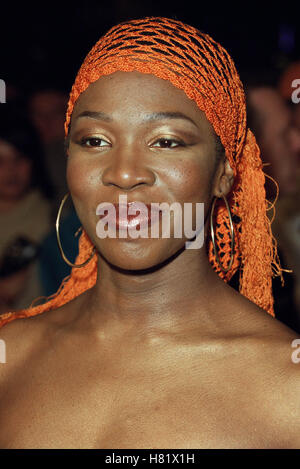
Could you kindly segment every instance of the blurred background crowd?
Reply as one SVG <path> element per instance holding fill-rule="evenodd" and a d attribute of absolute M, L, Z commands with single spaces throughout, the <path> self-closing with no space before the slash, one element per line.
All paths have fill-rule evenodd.
<path fill-rule="evenodd" d="M 274 5 L 265 10 L 252 4 L 239 9 L 226 5 L 221 6 L 196 3 L 169 1 L 153 1 L 149 4 L 136 0 L 110 0 L 75 4 L 45 5 L 37 2 L 33 8 L 27 3 L 2 6 L 0 41 L 0 78 L 6 83 L 6 103 L 0 102 L 0 314 L 10 310 L 28 307 L 35 298 L 55 293 L 63 279 L 70 273 L 70 269 L 62 260 L 57 246 L 54 228 L 56 215 L 61 200 L 68 190 L 65 177 L 66 161 L 63 126 L 69 93 L 77 72 L 85 56 L 101 35 L 118 22 L 145 16 L 164 16 L 182 20 L 209 34 L 227 49 L 235 61 L 246 91 L 248 111 L 248 125 L 253 131 L 260 147 L 266 174 L 275 179 L 279 186 L 279 194 L 275 209 L 269 211 L 282 266 L 293 273 L 284 273 L 285 284 L 283 288 L 278 277 L 273 280 L 276 318 L 300 333 L 300 32 L 297 28 L 298 19 L 293 7 Z M 73 263 L 77 253 L 77 240 L 74 235 L 81 226 L 72 206 L 65 208 L 60 231 L 65 253 Z M 271 178 L 266 178 L 267 199 L 271 202 L 276 198 L 276 187 Z M 231 284 L 236 289 L 235 278 Z"/>

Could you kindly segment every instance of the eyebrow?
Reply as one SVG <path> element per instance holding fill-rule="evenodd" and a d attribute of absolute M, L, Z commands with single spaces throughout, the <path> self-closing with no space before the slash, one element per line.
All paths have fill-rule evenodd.
<path fill-rule="evenodd" d="M 85 111 L 81 113 L 74 119 L 76 120 L 83 117 L 87 117 L 98 120 L 102 120 L 107 122 L 111 122 L 112 120 L 113 119 L 106 114 L 102 112 L 90 111 Z"/>
<path fill-rule="evenodd" d="M 186 120 L 190 122 L 198 128 L 197 124 L 189 117 L 183 113 L 179 112 L 158 112 L 156 113 L 149 114 L 144 117 L 142 122 L 146 122 L 157 121 L 167 119 L 181 119 Z M 103 112 L 97 111 L 84 111 L 78 115 L 75 119 L 76 120 L 80 118 L 87 117 L 98 120 L 101 120 L 107 122 L 111 122 L 114 120 L 110 116 Z"/>

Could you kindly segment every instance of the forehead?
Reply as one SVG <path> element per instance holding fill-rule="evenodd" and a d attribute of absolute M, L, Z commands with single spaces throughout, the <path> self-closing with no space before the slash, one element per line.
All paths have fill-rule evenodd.
<path fill-rule="evenodd" d="M 207 119 L 204 112 L 200 110 L 194 101 L 186 96 L 186 94 L 167 80 L 162 79 L 150 74 L 141 73 L 136 71 L 132 72 L 125 72 L 119 71 L 109 75 L 103 76 L 89 86 L 79 97 L 75 104 L 72 117 L 72 121 L 82 112 L 88 110 L 97 111 L 101 111 L 121 117 L 126 113 L 127 118 L 129 113 L 141 114 L 155 112 L 180 112 L 185 114 L 192 119 L 199 125 L 213 132 L 213 128 Z"/>

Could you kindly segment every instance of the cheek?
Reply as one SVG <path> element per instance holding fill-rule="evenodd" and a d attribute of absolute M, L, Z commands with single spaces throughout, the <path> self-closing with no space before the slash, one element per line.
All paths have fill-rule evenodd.
<path fill-rule="evenodd" d="M 92 164 L 81 158 L 69 157 L 67 163 L 67 173 L 66 171 L 67 182 L 74 206 L 78 216 L 82 223 L 88 231 L 95 228 L 93 228 L 96 222 L 96 208 L 99 202 L 98 197 L 99 185 L 100 178 L 99 171 L 99 167 L 90 165 Z"/>
<path fill-rule="evenodd" d="M 67 162 L 67 169 L 66 176 L 69 189 L 71 193 L 72 197 L 80 199 L 84 198 L 89 195 L 93 189 L 98 185 L 96 180 L 99 175 L 99 170 L 96 168 L 92 168 L 90 164 L 85 160 L 69 156 Z"/>
<path fill-rule="evenodd" d="M 172 185 L 175 189 L 175 198 L 178 200 L 182 200 L 188 202 L 207 202 L 210 196 L 210 192 L 212 176 L 212 171 L 211 164 L 205 164 L 204 160 L 195 158 L 190 160 L 182 160 L 181 164 L 172 170 L 170 176 L 172 179 Z"/>

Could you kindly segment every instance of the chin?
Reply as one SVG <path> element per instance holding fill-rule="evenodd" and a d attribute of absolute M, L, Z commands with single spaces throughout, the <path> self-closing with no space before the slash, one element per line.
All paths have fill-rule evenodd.
<path fill-rule="evenodd" d="M 165 242 L 170 240 L 146 240 L 116 240 L 110 240 L 110 244 L 105 245 L 103 241 L 97 247 L 101 257 L 102 257 L 113 266 L 119 269 L 134 271 L 152 269 L 160 266 L 164 264 L 180 250 L 180 246 L 167 246 Z"/>

